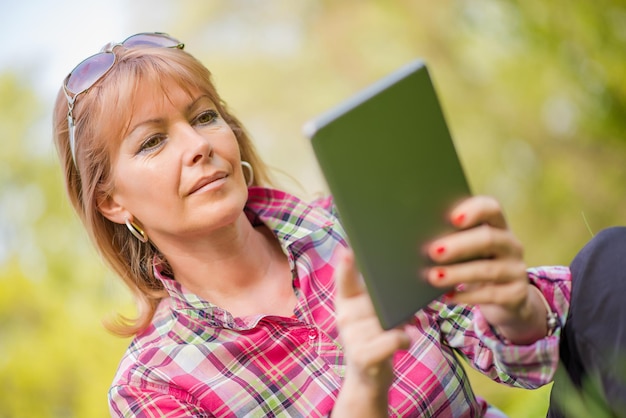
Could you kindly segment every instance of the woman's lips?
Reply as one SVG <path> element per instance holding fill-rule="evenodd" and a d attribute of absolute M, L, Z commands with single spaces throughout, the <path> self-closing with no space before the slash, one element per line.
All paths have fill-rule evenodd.
<path fill-rule="evenodd" d="M 189 193 L 189 195 L 199 193 L 220 187 L 225 181 L 228 176 L 227 173 L 219 172 L 212 175 L 203 177 L 196 182 Z"/>

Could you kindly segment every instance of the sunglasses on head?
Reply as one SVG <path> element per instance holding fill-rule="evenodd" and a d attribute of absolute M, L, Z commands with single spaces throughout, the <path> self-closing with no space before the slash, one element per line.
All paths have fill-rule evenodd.
<path fill-rule="evenodd" d="M 70 147 L 74 163 L 76 166 L 75 151 L 75 120 L 73 116 L 73 108 L 77 97 L 81 94 L 87 91 L 111 69 L 115 63 L 116 59 L 113 49 L 118 46 L 122 46 L 128 48 L 145 48 L 156 47 L 184 49 L 184 44 L 165 33 L 153 32 L 155 33 L 141 33 L 133 35 L 129 37 L 121 43 L 110 43 L 104 46 L 100 52 L 87 58 L 78 64 L 68 75 L 65 79 L 63 85 L 63 90 L 68 102 L 68 116 L 67 114 Z"/>

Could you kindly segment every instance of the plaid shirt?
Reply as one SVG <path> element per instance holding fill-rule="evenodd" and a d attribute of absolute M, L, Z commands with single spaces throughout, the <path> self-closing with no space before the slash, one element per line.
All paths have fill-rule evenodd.
<path fill-rule="evenodd" d="M 174 280 L 155 270 L 170 296 L 161 301 L 150 327 L 133 340 L 122 360 L 109 393 L 110 411 L 113 416 L 134 417 L 194 416 L 203 417 L 324 417 L 330 415 L 344 379 L 345 361 L 337 330 L 333 302 L 335 289 L 332 278 L 337 261 L 335 248 L 346 245 L 345 234 L 334 213 L 330 197 L 307 204 L 283 192 L 261 188 L 251 188 L 246 212 L 253 225 L 262 222 L 273 230 L 282 245 L 291 265 L 298 302 L 293 317 L 260 315 L 236 317 L 191 293 Z M 528 346 L 509 346 L 494 334 L 478 310 L 469 306 L 449 305 L 436 300 L 414 316 L 410 329 L 411 347 L 394 355 L 395 377 L 389 392 L 389 414 L 393 417 L 500 417 L 505 416 L 474 395 L 465 372 L 454 356 L 454 351 L 466 358 L 471 365 L 497 381 L 522 388 L 536 388 L 551 381 L 558 359 L 558 333 Z M 544 293 L 553 309 L 564 322 L 569 304 L 569 270 L 561 267 L 529 270 L 529 277 Z"/>

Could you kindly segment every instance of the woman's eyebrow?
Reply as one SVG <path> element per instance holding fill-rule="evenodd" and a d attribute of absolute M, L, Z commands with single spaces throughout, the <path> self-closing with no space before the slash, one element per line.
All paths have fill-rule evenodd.
<path fill-rule="evenodd" d="M 191 112 L 197 105 L 200 101 L 207 100 L 212 106 L 216 106 L 212 99 L 208 95 L 204 94 L 195 99 L 194 101 L 187 106 L 187 112 Z"/>
<path fill-rule="evenodd" d="M 140 122 L 133 126 L 132 127 L 128 132 L 127 137 L 132 136 L 132 135 L 136 130 L 145 125 L 155 125 L 163 123 L 163 118 L 154 118 L 152 119 L 145 120 L 141 122 Z"/>

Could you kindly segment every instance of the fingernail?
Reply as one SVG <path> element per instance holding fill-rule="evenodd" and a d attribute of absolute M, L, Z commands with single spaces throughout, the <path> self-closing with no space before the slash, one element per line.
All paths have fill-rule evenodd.
<path fill-rule="evenodd" d="M 462 214 L 457 215 L 453 220 L 454 225 L 459 226 L 462 224 L 465 219 L 466 215 L 464 213 L 460 213 Z"/>
<path fill-rule="evenodd" d="M 445 278 L 445 270 L 442 268 L 438 268 L 440 269 L 436 269 L 436 275 L 437 279 L 441 280 L 441 279 Z"/>
<path fill-rule="evenodd" d="M 436 254 L 440 255 L 444 253 L 445 252 L 445 248 L 444 246 L 440 246 L 435 249 Z"/>
<path fill-rule="evenodd" d="M 443 295 L 444 299 L 450 299 L 454 297 L 455 296 L 455 292 L 456 291 L 452 290 Z"/>

